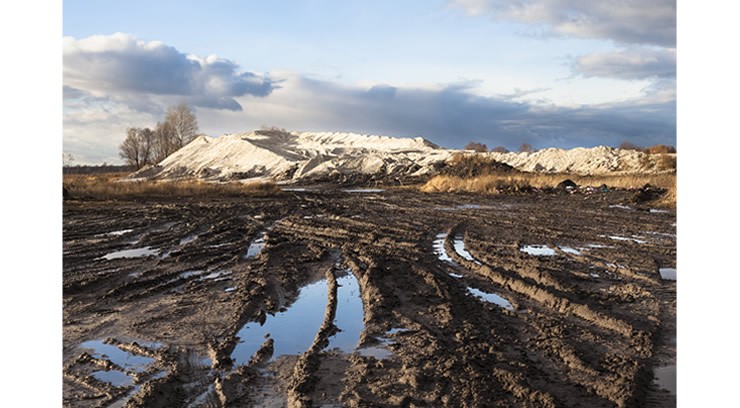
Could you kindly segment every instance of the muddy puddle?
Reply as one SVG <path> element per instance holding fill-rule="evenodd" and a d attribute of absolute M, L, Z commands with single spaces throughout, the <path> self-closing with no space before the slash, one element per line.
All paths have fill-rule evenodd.
<path fill-rule="evenodd" d="M 495 304 L 503 308 L 510 310 L 514 310 L 513 305 L 507 300 L 499 295 L 493 293 L 489 293 L 478 289 L 473 287 L 468 287 L 467 291 L 475 297 L 487 302 Z"/>
<path fill-rule="evenodd" d="M 379 193 L 384 191 L 384 189 L 342 189 L 341 191 L 349 193 Z"/>
<path fill-rule="evenodd" d="M 148 365 L 152 364 L 155 360 L 149 357 L 133 354 L 121 349 L 115 345 L 107 344 L 100 340 L 91 340 L 80 344 L 80 348 L 92 350 L 91 355 L 96 358 L 107 359 L 128 371 L 137 372 L 141 372 L 145 371 Z"/>
<path fill-rule="evenodd" d="M 676 268 L 659 268 L 659 272 L 663 280 L 670 280 L 674 281 L 677 280 L 677 273 Z"/>
<path fill-rule="evenodd" d="M 285 310 L 274 315 L 268 315 L 263 325 L 258 322 L 247 323 L 237 334 L 240 340 L 237 344 L 231 356 L 236 365 L 243 365 L 248 363 L 250 359 L 260 348 L 267 338 L 274 339 L 273 353 L 270 362 L 283 355 L 300 355 L 310 348 L 316 334 L 323 323 L 328 297 L 328 284 L 324 279 L 301 288 L 296 301 Z"/>
<path fill-rule="evenodd" d="M 357 348 L 364 325 L 363 321 L 364 317 L 364 313 L 359 284 L 355 276 L 349 271 L 345 271 L 343 276 L 337 278 L 337 306 L 334 323 L 339 330 L 339 332 L 329 338 L 328 350 L 337 348 L 346 353 L 351 353 Z"/>
<path fill-rule="evenodd" d="M 654 381 L 656 385 L 663 389 L 668 391 L 675 396 L 677 392 L 677 376 L 676 365 L 668 365 L 670 366 L 658 367 L 654 368 Z"/>
<path fill-rule="evenodd" d="M 371 357 L 377 360 L 385 360 L 391 358 L 395 353 L 388 347 L 394 343 L 393 339 L 389 337 L 399 333 L 403 333 L 408 331 L 408 329 L 402 328 L 392 328 L 385 333 L 387 335 L 376 338 L 377 342 L 371 345 L 367 345 L 357 349 L 356 352 L 360 355 L 367 357 Z"/>
<path fill-rule="evenodd" d="M 249 259 L 257 257 L 261 253 L 265 246 L 267 238 L 264 230 L 258 238 L 254 239 L 250 244 L 244 257 L 244 259 Z"/>
<path fill-rule="evenodd" d="M 433 242 L 433 246 L 434 252 L 437 256 L 439 260 L 453 264 L 456 264 L 452 258 L 448 255 L 444 247 L 444 244 L 448 234 L 446 233 L 440 233 L 436 235 L 436 239 Z"/>
<path fill-rule="evenodd" d="M 108 260 L 123 258 L 132 258 L 152 256 L 158 255 L 159 251 L 148 246 L 147 247 L 130 249 L 126 250 L 116 251 L 105 255 L 101 258 Z"/>
<path fill-rule="evenodd" d="M 566 253 L 574 255 L 581 255 L 581 251 L 582 250 L 567 246 L 559 246 L 560 250 Z"/>
<path fill-rule="evenodd" d="M 530 255 L 537 256 L 553 256 L 556 254 L 555 250 L 546 245 L 524 245 L 519 251 L 524 252 Z"/>
<path fill-rule="evenodd" d="M 639 244 L 644 244 L 648 242 L 646 241 L 638 238 L 641 238 L 637 236 L 628 237 L 616 235 L 610 235 L 609 238 L 613 240 L 622 241 L 632 241 Z"/>
<path fill-rule="evenodd" d="M 455 236 L 453 242 L 453 246 L 457 254 L 465 259 L 473 262 L 481 266 L 481 263 L 477 260 L 466 250 L 463 238 L 462 236 Z"/>

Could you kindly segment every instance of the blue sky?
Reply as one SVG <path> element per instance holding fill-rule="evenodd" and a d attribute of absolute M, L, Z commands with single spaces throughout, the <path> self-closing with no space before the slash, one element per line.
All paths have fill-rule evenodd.
<path fill-rule="evenodd" d="M 293 130 L 324 130 L 349 131 L 405 137 L 422 136 L 444 147 L 458 148 L 473 140 L 514 150 L 525 141 L 536 148 L 617 145 L 626 140 L 641 145 L 676 144 L 676 6 L 672 0 L 601 2 L 577 0 L 512 1 L 508 0 L 360 1 L 296 1 L 274 2 L 240 1 L 201 2 L 187 1 L 128 2 L 67 0 L 63 3 L 64 105 L 63 150 L 79 163 L 119 163 L 118 150 L 128 127 L 154 126 L 168 106 L 185 102 L 196 112 L 202 132 L 211 136 L 253 130 L 263 126 L 278 126 Z"/>

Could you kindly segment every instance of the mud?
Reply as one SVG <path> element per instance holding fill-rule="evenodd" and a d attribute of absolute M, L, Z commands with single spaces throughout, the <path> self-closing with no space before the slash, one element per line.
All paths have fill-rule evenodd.
<path fill-rule="evenodd" d="M 341 191 L 313 186 L 270 198 L 228 198 L 121 201 L 65 200 L 63 213 L 63 353 L 64 405 L 70 407 L 249 407 L 253 406 L 394 407 L 675 407 L 676 391 L 667 389 L 663 367 L 676 366 L 676 281 L 660 277 L 676 265 L 675 210 L 656 212 L 629 193 L 615 190 L 591 195 L 538 193 L 487 197 L 449 194 L 426 194 L 395 188 Z M 290 325 L 292 335 L 272 327 L 280 316 L 301 311 L 319 314 L 312 323 L 298 317 Z M 311 306 L 303 306 L 302 295 L 321 282 L 326 287 Z M 547 256 L 528 253 L 523 248 L 549 248 Z M 482 295 L 493 294 L 507 302 L 503 307 Z M 296 348 L 282 346 L 288 340 L 300 342 Z M 234 354 L 250 343 L 250 351 Z"/>

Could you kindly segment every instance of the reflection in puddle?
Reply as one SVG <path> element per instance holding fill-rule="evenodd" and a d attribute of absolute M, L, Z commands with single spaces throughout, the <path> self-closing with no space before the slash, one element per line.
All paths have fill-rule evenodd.
<path fill-rule="evenodd" d="M 446 233 L 437 234 L 436 238 L 433 244 L 434 253 L 437 255 L 440 260 L 454 264 L 456 264 L 452 258 L 448 255 L 444 247 L 445 242 L 448 234 Z"/>
<path fill-rule="evenodd" d="M 157 255 L 158 251 L 147 246 L 147 247 L 118 251 L 107 254 L 102 257 L 102 258 L 109 260 L 120 258 L 129 258 L 149 256 Z"/>
<path fill-rule="evenodd" d="M 599 244 L 589 244 L 585 247 L 598 249 L 607 248 L 613 248 L 613 247 L 605 245 Z"/>
<path fill-rule="evenodd" d="M 216 271 L 204 276 L 200 277 L 199 279 L 200 281 L 212 279 L 213 280 L 217 280 L 230 279 L 227 277 L 233 273 L 230 271 Z"/>
<path fill-rule="evenodd" d="M 382 189 L 344 189 L 341 191 L 351 193 L 377 193 L 385 191 Z"/>
<path fill-rule="evenodd" d="M 671 280 L 675 281 L 677 278 L 677 272 L 675 268 L 660 268 L 659 271 L 660 275 L 663 280 Z"/>
<path fill-rule="evenodd" d="M 536 256 L 553 256 L 557 253 L 554 250 L 546 245 L 526 245 L 520 249 L 520 251 Z"/>
<path fill-rule="evenodd" d="M 180 245 L 181 246 L 189 243 L 192 242 L 198 238 L 198 235 L 194 234 L 183 238 L 180 240 L 178 245 Z"/>
<path fill-rule="evenodd" d="M 622 241 L 633 241 L 639 244 L 644 244 L 648 241 L 641 240 L 633 237 L 613 236 L 609 236 L 610 239 Z"/>
<path fill-rule="evenodd" d="M 372 357 L 378 360 L 383 360 L 387 359 L 391 357 L 393 353 L 389 350 L 383 347 L 379 346 L 368 346 L 357 349 L 357 353 L 363 356 Z"/>
<path fill-rule="evenodd" d="M 132 354 L 113 345 L 107 344 L 99 340 L 93 340 L 82 343 L 79 347 L 93 350 L 92 356 L 96 358 L 107 359 L 128 371 L 137 372 L 141 372 L 145 371 L 147 366 L 155 361 L 153 358 Z"/>
<path fill-rule="evenodd" d="M 463 237 L 457 235 L 454 240 L 453 245 L 455 250 L 459 255 L 465 259 L 473 262 L 481 266 L 481 263 L 474 258 L 465 248 Z"/>
<path fill-rule="evenodd" d="M 577 249 L 571 247 L 563 246 L 558 247 L 564 252 L 567 253 L 575 255 L 581 255 L 581 252 Z"/>
<path fill-rule="evenodd" d="M 671 366 L 657 367 L 654 370 L 655 382 L 659 387 L 668 391 L 673 395 L 676 395 L 677 390 L 676 371 L 676 365 L 669 365 Z"/>
<path fill-rule="evenodd" d="M 240 339 L 231 356 L 237 366 L 246 364 L 256 351 L 258 351 L 267 337 L 274 339 L 274 351 L 270 362 L 285 354 L 296 355 L 301 354 L 311 347 L 315 335 L 323 323 L 328 297 L 328 285 L 326 280 L 322 280 L 308 285 L 300 289 L 297 300 L 286 310 L 267 317 L 263 326 L 258 322 L 247 323 L 237 334 Z"/>
<path fill-rule="evenodd" d="M 514 309 L 510 302 L 504 298 L 496 294 L 492 293 L 488 293 L 472 287 L 468 287 L 467 289 L 472 295 L 485 301 L 491 303 L 493 303 L 499 306 L 510 310 L 514 310 Z"/>
<path fill-rule="evenodd" d="M 133 381 L 130 376 L 120 371 L 116 370 L 111 370 L 109 371 L 98 371 L 91 373 L 91 376 L 102 382 L 106 382 L 116 387 L 124 387 L 133 385 Z"/>
<path fill-rule="evenodd" d="M 133 231 L 133 229 L 127 229 L 123 230 L 113 231 L 105 234 L 105 235 L 110 236 L 120 236 Z"/>
<path fill-rule="evenodd" d="M 347 275 L 337 278 L 337 306 L 334 323 L 340 331 L 330 337 L 327 349 L 339 348 L 343 352 L 351 353 L 355 350 L 359 342 L 361 333 L 364 327 L 363 319 L 364 319 L 363 305 L 361 297 L 359 283 L 355 277 L 351 272 L 347 271 Z"/>
<path fill-rule="evenodd" d="M 252 241 L 249 246 L 246 254 L 244 259 L 248 259 L 253 258 L 259 255 L 262 251 L 265 245 L 266 239 L 266 233 L 262 232 L 260 237 Z"/>
<path fill-rule="evenodd" d="M 631 207 L 626 205 L 616 204 L 614 205 L 609 205 L 609 208 L 618 208 L 623 209 L 630 210 L 633 208 Z"/>
<path fill-rule="evenodd" d="M 668 210 L 654 209 L 650 209 L 649 212 L 652 213 L 666 213 L 670 212 Z"/>

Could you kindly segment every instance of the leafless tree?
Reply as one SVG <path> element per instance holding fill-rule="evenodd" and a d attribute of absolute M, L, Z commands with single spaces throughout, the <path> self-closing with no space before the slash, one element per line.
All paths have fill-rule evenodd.
<path fill-rule="evenodd" d="M 166 121 L 164 122 L 158 122 L 155 128 L 153 137 L 154 141 L 151 157 L 152 164 L 156 164 L 163 160 L 178 149 L 175 137 L 175 133 L 171 123 Z"/>
<path fill-rule="evenodd" d="M 487 152 L 488 149 L 486 145 L 478 142 L 470 142 L 463 148 L 466 150 L 472 150 L 478 152 Z"/>
<path fill-rule="evenodd" d="M 526 143 L 524 143 L 520 146 L 519 151 L 522 152 L 532 152 L 532 148 L 530 144 Z"/>
<path fill-rule="evenodd" d="M 491 149 L 491 152 L 504 153 L 509 153 L 509 150 L 502 146 L 498 146 Z"/>
<path fill-rule="evenodd" d="M 165 123 L 168 123 L 172 128 L 176 150 L 187 144 L 195 138 L 199 131 L 197 118 L 186 104 L 181 104 L 169 108 L 165 118 Z"/>
<path fill-rule="evenodd" d="M 153 141 L 154 132 L 147 128 L 128 128 L 126 138 L 120 146 L 119 156 L 123 159 L 137 170 L 150 162 L 150 157 Z"/>

